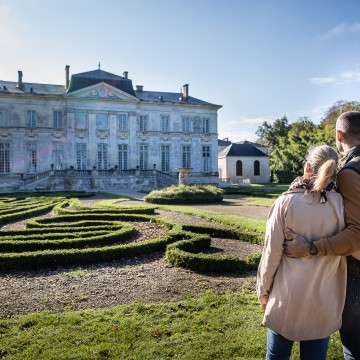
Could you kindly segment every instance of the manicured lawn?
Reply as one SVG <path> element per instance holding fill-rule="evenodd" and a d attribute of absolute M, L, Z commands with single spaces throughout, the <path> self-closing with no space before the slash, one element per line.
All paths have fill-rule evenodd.
<path fill-rule="evenodd" d="M 180 302 L 154 305 L 134 304 L 99 310 L 90 310 L 57 314 L 37 313 L 0 321 L 0 358 L 5 359 L 49 360 L 54 359 L 130 359 L 174 359 L 263 359 L 265 353 L 266 331 L 261 325 L 262 314 L 254 294 L 247 291 L 240 293 L 229 293 L 222 295 L 206 294 L 198 300 L 190 299 Z M 337 334 L 332 337 L 328 359 L 341 359 L 341 348 Z M 292 359 L 298 359 L 298 350 L 295 349 Z"/>

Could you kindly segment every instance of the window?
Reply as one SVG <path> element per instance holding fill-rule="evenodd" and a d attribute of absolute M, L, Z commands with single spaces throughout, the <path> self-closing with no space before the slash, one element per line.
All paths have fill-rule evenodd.
<path fill-rule="evenodd" d="M 210 170 L 210 146 L 203 146 L 202 148 L 203 166 L 203 171 L 205 172 L 209 172 Z"/>
<path fill-rule="evenodd" d="M 128 145 L 126 144 L 119 144 L 118 147 L 118 166 L 120 170 L 127 170 L 128 168 Z"/>
<path fill-rule="evenodd" d="M 75 115 L 75 128 L 80 129 L 86 129 L 86 121 L 87 115 L 85 111 L 77 111 Z"/>
<path fill-rule="evenodd" d="M 36 173 L 37 171 L 37 144 L 32 142 L 26 144 L 26 172 L 29 173 Z"/>
<path fill-rule="evenodd" d="M 148 145 L 139 145 L 139 151 L 140 159 L 139 157 L 140 165 L 140 170 L 146 170 L 148 167 Z"/>
<path fill-rule="evenodd" d="M 62 122 L 62 112 L 60 111 L 54 111 L 53 114 L 53 127 L 56 128 L 61 128 L 63 127 Z"/>
<path fill-rule="evenodd" d="M 190 118 L 188 117 L 183 117 L 182 120 L 182 132 L 187 133 L 191 132 L 190 131 Z"/>
<path fill-rule="evenodd" d="M 10 173 L 10 143 L 0 143 L 0 173 Z"/>
<path fill-rule="evenodd" d="M 76 143 L 76 165 L 78 170 L 86 170 L 87 166 L 87 144 L 85 143 Z"/>
<path fill-rule="evenodd" d="M 146 115 L 140 115 L 139 120 L 139 130 L 142 131 L 147 131 L 148 129 L 148 116 Z"/>
<path fill-rule="evenodd" d="M 54 142 L 52 145 L 52 162 L 54 166 L 54 169 L 62 169 L 62 167 L 64 163 L 64 143 L 60 142 Z"/>
<path fill-rule="evenodd" d="M 98 145 L 98 160 L 97 164 L 98 170 L 107 170 L 108 168 L 108 145 L 106 144 L 101 143 L 99 144 Z"/>
<path fill-rule="evenodd" d="M 202 121 L 202 133 L 210 133 L 210 122 L 208 118 L 204 118 Z"/>
<path fill-rule="evenodd" d="M 100 130 L 107 130 L 109 129 L 108 118 L 108 114 L 106 113 L 97 113 L 96 116 L 96 128 Z"/>
<path fill-rule="evenodd" d="M 190 168 L 191 162 L 190 164 L 191 151 L 191 147 L 189 146 L 183 146 L 182 149 L 182 167 L 185 168 Z"/>
<path fill-rule="evenodd" d="M 118 117 L 118 130 L 123 131 L 128 129 L 127 119 L 127 115 L 125 114 L 119 114 Z"/>
<path fill-rule="evenodd" d="M 236 163 L 236 176 L 243 176 L 243 166 L 242 161 L 238 160 Z"/>
<path fill-rule="evenodd" d="M 26 123 L 26 127 L 33 128 L 37 127 L 36 126 L 36 114 L 35 110 L 28 110 L 27 113 Z"/>
<path fill-rule="evenodd" d="M 169 116 L 162 115 L 161 118 L 161 131 L 164 132 L 169 132 Z"/>
<path fill-rule="evenodd" d="M 257 160 L 255 160 L 254 163 L 254 176 L 260 176 L 260 162 Z"/>
<path fill-rule="evenodd" d="M 161 145 L 161 171 L 164 172 L 169 172 L 170 170 L 170 145 Z"/>

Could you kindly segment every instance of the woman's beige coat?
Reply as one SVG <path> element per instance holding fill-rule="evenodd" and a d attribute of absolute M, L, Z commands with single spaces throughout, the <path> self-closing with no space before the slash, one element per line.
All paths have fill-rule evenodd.
<path fill-rule="evenodd" d="M 341 195 L 333 190 L 327 193 L 327 203 L 321 203 L 318 195 L 306 191 L 302 189 L 296 189 L 282 194 L 276 201 L 271 210 L 267 222 L 265 242 L 257 276 L 257 291 L 260 304 L 267 304 L 262 324 L 290 340 L 308 340 L 324 338 L 339 329 L 341 325 L 341 317 L 344 304 L 346 287 L 346 258 L 337 256 L 310 256 L 296 259 L 287 257 L 283 252 L 283 246 L 285 235 L 284 231 L 287 227 L 304 236 L 309 240 L 314 240 L 337 233 L 345 228 L 343 202 Z"/>

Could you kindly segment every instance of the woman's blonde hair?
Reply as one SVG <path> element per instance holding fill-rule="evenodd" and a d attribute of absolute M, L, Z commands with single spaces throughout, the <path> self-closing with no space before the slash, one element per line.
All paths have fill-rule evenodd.
<path fill-rule="evenodd" d="M 326 188 L 329 183 L 335 178 L 337 172 L 338 166 L 338 155 L 335 149 L 327 145 L 321 145 L 319 146 L 311 147 L 308 152 L 306 160 L 310 165 L 311 173 L 312 171 L 311 181 L 313 184 L 312 192 L 313 191 L 319 192 Z"/>

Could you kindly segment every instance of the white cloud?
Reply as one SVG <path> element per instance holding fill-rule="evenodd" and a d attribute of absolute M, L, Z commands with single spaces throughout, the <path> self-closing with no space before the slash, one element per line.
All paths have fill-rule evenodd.
<path fill-rule="evenodd" d="M 334 77 L 314 77 L 309 79 L 310 81 L 311 82 L 318 85 L 327 84 L 333 83 L 336 82 L 336 78 Z"/>
<path fill-rule="evenodd" d="M 360 30 L 360 23 L 356 23 L 350 24 L 344 23 L 337 26 L 323 34 L 322 37 L 327 40 L 344 35 L 352 33 L 359 32 Z"/>
<path fill-rule="evenodd" d="M 356 70 L 352 70 L 346 71 L 341 73 L 336 76 L 326 77 L 314 77 L 309 79 L 310 82 L 317 85 L 326 85 L 330 84 L 339 85 L 346 84 L 352 82 L 352 83 L 356 82 L 360 82 L 360 70 L 358 69 L 354 69 Z"/>
<path fill-rule="evenodd" d="M 341 78 L 349 81 L 353 81 L 357 82 L 360 81 L 360 70 L 354 70 L 356 71 L 351 71 L 345 72 L 340 74 Z"/>
<path fill-rule="evenodd" d="M 238 120 L 232 120 L 227 122 L 227 124 L 232 125 L 261 125 L 264 121 L 271 122 L 273 121 L 273 118 L 269 116 L 267 116 L 265 117 L 246 118 L 244 118 L 244 117 Z"/>

